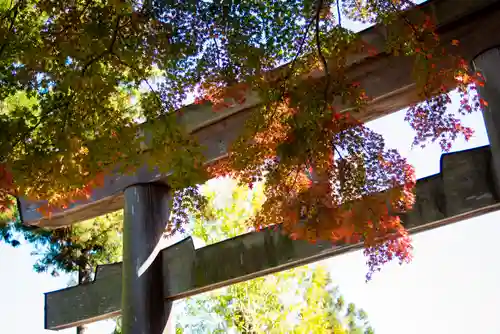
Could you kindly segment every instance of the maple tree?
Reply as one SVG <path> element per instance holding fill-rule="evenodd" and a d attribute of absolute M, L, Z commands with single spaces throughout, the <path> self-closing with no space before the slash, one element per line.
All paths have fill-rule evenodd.
<path fill-rule="evenodd" d="M 264 181 L 266 201 L 252 221 L 256 228 L 281 223 L 292 237 L 337 242 L 364 242 L 371 271 L 394 257 L 407 262 L 411 256 L 410 240 L 397 214 L 412 207 L 415 181 L 413 170 L 397 152 L 387 149 L 382 138 L 354 118 L 366 109 L 370 98 L 347 74 L 348 56 L 365 49 L 375 58 L 379 51 L 413 59 L 415 79 L 423 103 L 408 108 L 407 120 L 416 132 L 415 145 L 438 140 L 444 150 L 449 150 L 453 139 L 460 135 L 469 138 L 472 132 L 447 107 L 449 89 L 456 86 L 462 96 L 461 114 L 478 110 L 485 102 L 478 99 L 473 86 L 483 82 L 459 56 L 445 51 L 431 19 L 422 12 L 406 16 L 406 10 L 414 6 L 410 0 L 270 0 L 158 1 L 111 0 L 107 1 L 73 0 L 2 0 L 0 4 L 0 128 L 0 209 L 9 210 L 13 196 L 48 200 L 42 212 L 48 216 L 53 208 L 66 207 L 76 200 L 88 197 L 91 189 L 102 184 L 103 175 L 113 170 L 129 173 L 146 160 L 164 172 L 172 172 L 168 182 L 176 194 L 170 232 L 182 230 L 188 219 L 188 211 L 202 213 L 207 203 L 196 187 L 210 177 L 231 176 L 250 186 L 256 181 Z M 202 149 L 177 122 L 177 110 L 191 91 L 196 95 L 196 103 L 211 103 L 215 112 L 231 103 L 243 103 L 248 89 L 258 92 L 262 103 L 255 108 L 243 134 L 232 146 L 228 157 L 210 166 L 203 165 Z M 342 25 L 342 19 L 385 25 L 388 37 L 385 50 L 375 50 Z M 351 114 L 335 109 L 339 103 L 350 106 Z M 30 104 L 17 103 L 20 98 L 29 99 Z M 137 132 L 139 120 L 143 121 L 142 132 Z M 151 84 L 153 78 L 161 78 L 155 86 Z M 457 46 L 459 41 L 443 41 Z"/>

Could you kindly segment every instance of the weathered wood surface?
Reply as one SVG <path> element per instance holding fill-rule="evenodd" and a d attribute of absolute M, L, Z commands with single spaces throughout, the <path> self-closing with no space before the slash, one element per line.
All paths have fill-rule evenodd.
<path fill-rule="evenodd" d="M 163 275 L 169 271 L 168 267 L 162 265 L 161 261 L 153 261 L 150 265 L 148 262 L 150 257 L 155 258 L 155 248 L 162 239 L 170 216 L 170 206 L 171 192 L 168 186 L 148 183 L 129 187 L 124 191 L 125 201 L 123 231 L 123 258 L 121 280 L 122 278 L 122 294 L 121 307 L 122 319 L 121 326 L 123 334 L 162 334 L 170 316 L 172 305 L 172 301 L 166 301 L 163 297 Z M 147 267 L 147 270 L 137 270 L 142 267 Z"/>
<path fill-rule="evenodd" d="M 299 240 L 292 240 L 278 231 L 267 229 L 261 232 L 248 233 L 228 240 L 195 250 L 191 237 L 163 250 L 161 254 L 163 265 L 169 267 L 164 276 L 164 298 L 173 300 L 182 298 L 275 272 L 324 259 L 361 248 L 361 245 L 341 245 L 332 247 L 331 243 L 322 243 L 312 244 Z M 405 226 L 413 233 L 425 231 L 499 209 L 499 199 L 494 189 L 491 170 L 491 154 L 488 146 L 470 150 L 443 155 L 441 159 L 441 173 L 418 180 L 416 188 L 417 200 L 413 210 L 409 213 L 402 216 Z M 50 329 L 61 329 L 113 316 L 120 312 L 121 277 L 120 263 L 99 267 L 94 282 L 45 294 L 45 328 Z"/>
<path fill-rule="evenodd" d="M 419 100 L 412 76 L 412 59 L 408 57 L 398 57 L 384 53 L 386 28 L 382 26 L 375 26 L 359 33 L 364 40 L 377 48 L 381 52 L 373 57 L 366 52 L 354 55 L 350 58 L 351 65 L 347 75 L 354 81 L 359 82 L 373 100 L 370 106 L 355 117 L 363 121 L 369 121 L 399 110 Z M 500 29 L 500 0 L 430 0 L 419 7 L 433 17 L 438 23 L 438 29 L 444 45 L 452 51 L 461 53 L 466 59 L 471 59 L 484 50 L 500 43 L 500 34 L 486 33 Z M 19 207 L 25 224 L 53 227 L 69 225 L 87 219 L 121 209 L 123 205 L 123 189 L 130 184 L 158 181 L 168 182 L 168 176 L 143 166 L 132 175 L 110 175 L 106 177 L 104 187 L 94 190 L 89 200 L 76 203 L 68 209 L 54 213 L 50 219 L 44 217 L 36 210 L 40 204 L 19 198 Z M 221 112 L 214 113 L 209 105 L 192 105 L 185 107 L 179 115 L 179 121 L 205 148 L 206 161 L 212 161 L 225 156 L 227 148 L 239 134 L 253 107 L 259 104 L 258 96 L 251 92 L 243 105 L 236 105 Z M 460 39 L 460 45 L 456 47 L 449 44 L 452 39 Z"/>

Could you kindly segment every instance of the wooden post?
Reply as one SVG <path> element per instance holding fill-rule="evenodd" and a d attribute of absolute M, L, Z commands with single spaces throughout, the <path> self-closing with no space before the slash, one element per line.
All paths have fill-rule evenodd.
<path fill-rule="evenodd" d="M 485 85 L 477 88 L 480 95 L 488 104 L 483 106 L 483 117 L 489 140 L 492 156 L 492 168 L 497 196 L 500 195 L 500 72 L 500 47 L 495 47 L 484 51 L 475 57 L 472 63 L 475 70 L 481 73 L 485 81 Z"/>
<path fill-rule="evenodd" d="M 87 255 L 83 255 L 80 262 L 79 266 L 78 275 L 78 283 L 79 285 L 90 282 L 91 281 L 91 277 L 93 270 L 93 268 L 89 267 L 85 262 L 85 256 Z M 76 330 L 76 334 L 86 334 L 87 332 L 87 326 L 85 325 L 79 325 Z"/>
<path fill-rule="evenodd" d="M 164 302 L 163 283 L 162 262 L 159 254 L 152 262 L 149 258 L 160 240 L 167 224 L 170 212 L 170 193 L 168 187 L 164 185 L 150 183 L 134 185 L 127 188 L 124 193 L 125 197 L 123 243 L 122 292 L 122 318 L 123 334 L 161 334 L 166 326 L 172 306 L 171 302 Z M 148 266 L 146 262 L 151 262 Z"/>

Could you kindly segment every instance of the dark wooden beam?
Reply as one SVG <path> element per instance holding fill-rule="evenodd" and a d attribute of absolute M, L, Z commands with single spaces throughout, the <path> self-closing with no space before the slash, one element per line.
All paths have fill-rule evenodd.
<path fill-rule="evenodd" d="M 122 293 L 121 305 L 122 313 L 122 334 L 129 334 L 143 333 L 152 334 L 162 334 L 170 316 L 172 305 L 172 301 L 166 301 L 163 297 L 163 275 L 169 272 L 168 266 L 163 266 L 160 260 L 162 255 L 157 256 L 154 251 L 158 243 L 162 238 L 170 215 L 170 207 L 171 191 L 166 185 L 148 183 L 131 186 L 124 190 L 125 200 L 123 234 Z M 157 257 L 158 261 L 148 262 Z"/>
<path fill-rule="evenodd" d="M 163 283 L 164 298 L 170 300 L 179 299 L 239 282 L 291 268 L 359 249 L 362 244 L 333 246 L 327 242 L 313 244 L 300 240 L 292 240 L 278 231 L 267 229 L 261 232 L 253 232 L 198 249 L 194 249 L 192 239 L 188 238 L 163 250 L 161 254 L 162 265 L 169 270 L 164 272 Z M 500 209 L 499 199 L 494 189 L 491 170 L 491 157 L 489 146 L 479 148 L 443 155 L 441 159 L 441 173 L 418 180 L 416 188 L 417 200 L 413 210 L 401 217 L 405 226 L 412 233 L 422 232 Z M 45 294 L 46 329 L 61 329 L 91 322 L 116 315 L 120 312 L 121 275 L 120 264 L 99 266 L 94 282 Z"/>

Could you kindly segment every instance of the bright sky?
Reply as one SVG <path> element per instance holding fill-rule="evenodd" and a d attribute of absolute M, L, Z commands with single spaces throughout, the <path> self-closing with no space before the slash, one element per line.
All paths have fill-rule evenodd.
<path fill-rule="evenodd" d="M 500 279 L 500 266 L 496 267 L 497 255 L 496 242 L 485 242 L 485 235 L 500 235 L 500 224 L 495 224 L 495 220 L 500 218 L 500 211 L 414 236 L 414 261 L 410 264 L 400 266 L 395 263 L 385 266 L 368 285 L 364 280 L 366 269 L 365 260 L 361 251 L 339 256 L 323 262 L 329 266 L 334 280 L 347 300 L 366 310 L 377 334 L 434 334 L 447 333 L 462 334 L 470 333 L 493 334 L 500 333 L 500 323 L 494 320 L 500 307 L 500 290 L 497 283 Z M 34 334 L 51 333 L 44 330 L 44 292 L 65 288 L 69 280 L 68 276 L 54 278 L 46 274 L 35 274 L 32 269 L 34 259 L 30 254 L 32 247 L 24 244 L 16 249 L 0 244 L 0 284 L 3 288 L 0 306 L 0 332 L 12 334 Z M 403 120 L 405 112 L 400 112 L 371 123 L 371 127 L 385 136 L 388 146 L 398 149 L 415 166 L 418 178 L 439 172 L 439 160 L 441 153 L 438 145 L 431 145 L 423 149 L 410 150 L 413 132 Z M 488 144 L 481 114 L 475 114 L 464 118 L 465 122 L 476 130 L 476 134 L 468 144 L 458 139 L 452 150 L 461 150 Z M 100 322 L 90 327 L 89 334 L 109 334 L 114 326 L 109 322 Z M 58 332 L 63 334 L 76 332 L 72 329 Z"/>

